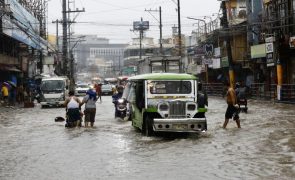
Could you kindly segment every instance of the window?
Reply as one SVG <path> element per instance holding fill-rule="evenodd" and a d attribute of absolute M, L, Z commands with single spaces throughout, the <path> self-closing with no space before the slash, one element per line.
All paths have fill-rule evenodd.
<path fill-rule="evenodd" d="M 192 86 L 190 81 L 149 81 L 148 84 L 149 90 L 151 94 L 190 94 L 192 91 Z"/>

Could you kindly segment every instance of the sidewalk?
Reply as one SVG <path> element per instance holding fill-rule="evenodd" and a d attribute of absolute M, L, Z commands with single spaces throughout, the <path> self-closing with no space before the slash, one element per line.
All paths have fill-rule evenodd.
<path fill-rule="evenodd" d="M 4 113 L 10 112 L 16 110 L 23 108 L 24 108 L 24 107 L 23 103 L 18 104 L 17 102 L 15 106 L 10 106 L 8 107 L 4 106 L 1 102 L 0 104 L 0 115 Z"/>

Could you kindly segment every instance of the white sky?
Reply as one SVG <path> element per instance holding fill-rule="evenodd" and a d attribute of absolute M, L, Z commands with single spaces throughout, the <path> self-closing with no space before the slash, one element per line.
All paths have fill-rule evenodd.
<path fill-rule="evenodd" d="M 159 36 L 159 12 L 151 12 L 152 14 L 144 10 L 158 10 L 160 5 L 162 9 L 163 37 L 171 35 L 173 25 L 177 26 L 178 18 L 176 9 L 177 7 L 177 0 L 69 0 L 75 3 L 75 7 L 81 10 L 81 9 L 85 8 L 85 12 L 78 14 L 76 20 L 76 24 L 72 25 L 75 34 L 92 34 L 110 39 L 110 43 L 129 43 L 133 37 L 138 37 L 138 32 L 131 31 L 132 29 L 133 21 L 140 21 L 141 17 L 146 21 L 150 21 L 150 30 L 146 31 L 146 36 L 155 38 L 155 43 Z M 193 26 L 197 21 L 187 19 L 186 17 L 204 18 L 204 16 L 210 16 L 214 19 L 217 17 L 212 14 L 218 13 L 220 6 L 220 1 L 216 0 L 180 0 L 182 34 L 188 35 L 198 26 Z M 56 25 L 51 22 L 57 19 L 62 19 L 62 0 L 50 0 L 48 3 L 48 33 L 55 35 L 56 31 Z M 62 27 L 60 24 L 59 29 L 59 35 L 62 35 Z M 209 22 L 211 18 L 207 18 L 203 19 Z M 71 18 L 75 17 L 75 14 L 71 13 Z"/>

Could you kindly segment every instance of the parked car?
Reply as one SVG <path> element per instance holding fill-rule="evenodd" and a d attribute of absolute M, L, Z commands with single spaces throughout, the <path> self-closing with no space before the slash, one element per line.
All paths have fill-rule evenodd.
<path fill-rule="evenodd" d="M 128 80 L 130 84 L 129 96 L 127 96 L 127 100 L 132 106 L 130 114 L 132 125 L 136 128 L 140 129 L 143 134 L 150 137 L 155 132 L 178 132 L 199 133 L 207 130 L 207 121 L 205 115 L 207 109 L 203 104 L 198 104 L 197 97 L 198 90 L 197 87 L 198 82 L 196 77 L 188 74 L 166 73 L 155 73 L 151 74 L 146 74 L 130 77 Z"/>
<path fill-rule="evenodd" d="M 112 85 L 108 84 L 103 84 L 101 87 L 101 91 L 103 95 L 112 95 L 113 94 L 113 90 Z"/>
<path fill-rule="evenodd" d="M 90 88 L 91 87 L 87 84 L 78 84 L 77 86 L 76 84 L 75 94 L 78 96 L 82 96 L 86 95 L 86 93 Z"/>

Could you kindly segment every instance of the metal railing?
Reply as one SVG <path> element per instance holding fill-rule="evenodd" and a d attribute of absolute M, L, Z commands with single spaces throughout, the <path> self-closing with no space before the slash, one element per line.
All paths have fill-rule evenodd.
<path fill-rule="evenodd" d="M 295 84 L 283 84 L 282 87 L 281 93 L 282 101 L 287 102 L 295 103 Z"/>
<path fill-rule="evenodd" d="M 278 95 L 277 94 L 277 85 L 275 84 L 258 83 L 254 83 L 248 88 L 247 93 L 247 97 L 253 99 L 269 100 L 272 101 L 290 103 L 295 103 L 295 84 L 283 84 L 281 90 L 281 100 L 277 100 Z M 208 95 L 224 97 L 226 93 L 227 89 L 227 87 L 221 83 L 204 83 L 203 86 L 204 90 L 206 91 Z"/>
<path fill-rule="evenodd" d="M 203 86 L 204 89 L 208 95 L 220 96 L 224 97 L 225 94 L 227 90 L 227 87 L 225 86 L 221 83 L 204 83 Z"/>

